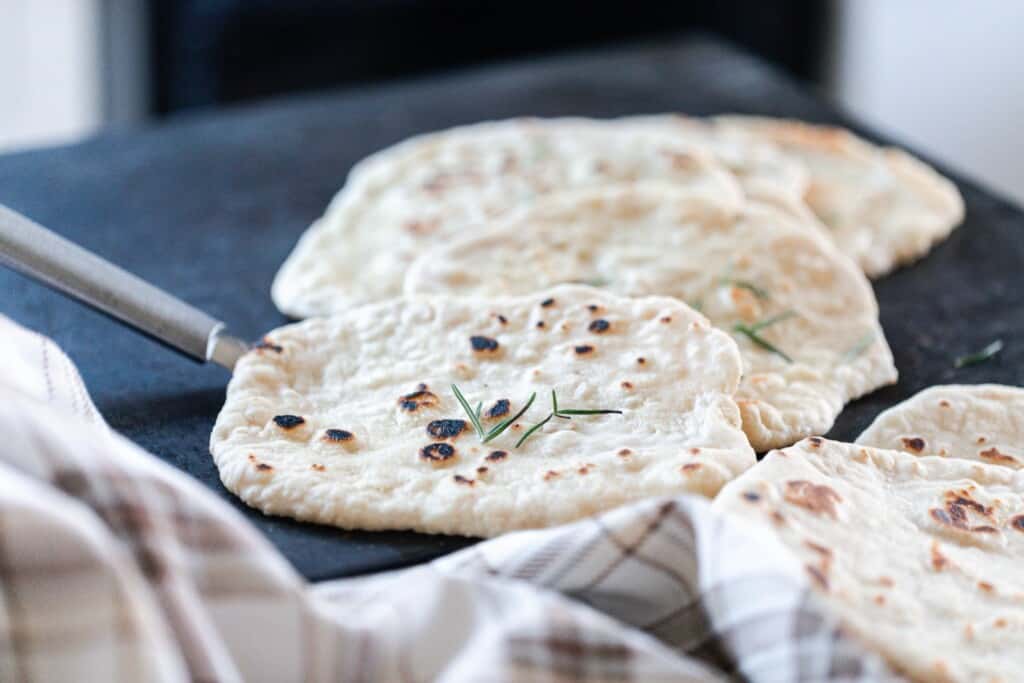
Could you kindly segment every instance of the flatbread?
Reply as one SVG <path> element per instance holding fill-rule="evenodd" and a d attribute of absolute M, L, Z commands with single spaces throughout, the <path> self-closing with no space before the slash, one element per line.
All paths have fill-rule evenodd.
<path fill-rule="evenodd" d="M 614 126 L 637 131 L 643 130 L 670 136 L 680 143 L 694 146 L 709 154 L 732 173 L 747 195 L 762 198 L 782 197 L 799 202 L 810 187 L 810 175 L 804 162 L 769 142 L 761 142 L 748 135 L 738 135 L 712 120 L 676 114 L 651 115 L 626 117 L 610 121 Z"/>
<path fill-rule="evenodd" d="M 928 165 L 899 149 L 875 146 L 841 128 L 812 125 L 797 121 L 754 117 L 730 116 L 712 119 L 724 134 L 757 142 L 770 142 L 794 160 L 804 164 L 809 172 L 810 185 L 803 198 L 827 227 L 839 249 L 855 260 L 869 277 L 876 278 L 925 255 L 934 244 L 946 238 L 964 218 L 964 202 L 955 186 Z"/>
<path fill-rule="evenodd" d="M 680 302 L 662 297 L 626 299 L 584 286 L 565 286 L 529 296 L 476 299 L 395 299 L 271 331 L 262 346 L 239 361 L 211 437 L 211 450 L 225 486 L 250 505 L 266 513 L 355 529 L 411 529 L 423 532 L 491 536 L 513 529 L 559 524 L 646 497 L 690 492 L 710 496 L 755 462 L 733 398 L 742 370 L 734 341 Z M 525 415 L 494 441 L 482 445 L 449 386 L 455 382 L 472 405 L 483 401 L 482 421 L 487 429 L 519 410 L 533 391 L 538 397 Z M 624 414 L 553 419 L 517 449 L 516 440 L 550 412 L 552 388 L 557 391 L 561 409 L 618 409 Z"/>
<path fill-rule="evenodd" d="M 859 444 L 904 451 L 915 455 L 963 458 L 1018 469 L 1024 467 L 1024 389 L 1000 385 L 987 384 L 983 385 L 951 385 L 931 387 L 880 414 L 875 420 L 856 440 Z"/>
<path fill-rule="evenodd" d="M 1007 683 L 1024 680 L 1024 577 L 1019 570 L 1024 558 L 1024 472 L 952 458 L 924 457 L 813 438 L 782 451 L 776 451 L 724 489 L 714 503 L 717 509 L 766 524 L 804 561 L 812 586 L 837 612 L 848 629 L 885 657 L 894 668 L 913 680 L 930 683 L 968 682 Z"/>
<path fill-rule="evenodd" d="M 463 127 L 414 138 L 374 155 L 359 163 L 324 215 L 303 236 L 276 276 L 271 295 L 279 310 L 296 317 L 320 315 L 400 294 L 406 266 L 423 250 L 459 234 L 481 229 L 497 216 L 551 192 L 657 178 L 687 189 L 739 203 L 742 197 L 737 181 L 706 152 L 663 131 L 624 128 L 608 122 L 568 118 L 547 120 L 519 119 Z"/>
<path fill-rule="evenodd" d="M 805 436 L 826 433 L 846 402 L 897 379 L 892 357 L 878 322 L 877 302 L 864 275 L 811 227 L 797 221 L 794 214 L 765 203 L 750 201 L 742 208 L 676 192 L 671 186 L 639 183 L 633 187 L 584 191 L 549 197 L 514 215 L 484 235 L 456 240 L 423 254 L 412 266 L 406 280 L 406 293 L 481 296 L 523 294 L 564 281 L 588 282 L 630 296 L 658 294 L 676 297 L 701 309 L 714 325 L 731 332 L 737 323 L 753 324 L 788 311 L 794 315 L 763 329 L 758 335 L 790 358 L 762 348 L 742 333 L 734 332 L 744 358 L 744 378 L 737 395 L 747 435 L 757 451 L 790 444 Z"/>

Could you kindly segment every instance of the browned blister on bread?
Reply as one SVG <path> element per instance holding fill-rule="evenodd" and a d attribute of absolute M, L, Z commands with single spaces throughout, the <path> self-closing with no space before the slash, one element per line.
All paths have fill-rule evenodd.
<path fill-rule="evenodd" d="M 920 455 L 824 440 L 806 441 L 773 453 L 723 489 L 713 505 L 721 511 L 763 524 L 766 532 L 776 534 L 803 562 L 809 586 L 842 618 L 843 627 L 886 658 L 895 670 L 920 683 L 1024 680 L 1024 575 L 1018 570 L 1024 560 L 1024 472 L 950 456 Z"/>

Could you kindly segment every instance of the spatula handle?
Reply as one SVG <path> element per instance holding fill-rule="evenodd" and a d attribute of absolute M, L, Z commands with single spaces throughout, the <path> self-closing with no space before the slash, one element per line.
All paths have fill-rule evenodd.
<path fill-rule="evenodd" d="M 17 212 L 0 204 L 0 262 L 100 311 L 158 341 L 200 362 L 213 361 L 230 369 L 246 347 L 245 343 L 224 334 L 224 324 L 203 312 L 54 233 Z"/>

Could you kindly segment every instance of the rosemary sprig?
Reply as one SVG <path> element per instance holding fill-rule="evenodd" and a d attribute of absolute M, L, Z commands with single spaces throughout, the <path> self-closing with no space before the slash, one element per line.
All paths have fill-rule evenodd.
<path fill-rule="evenodd" d="M 749 326 L 754 332 L 756 332 L 782 321 L 796 316 L 796 311 L 789 309 L 778 314 Z"/>
<path fill-rule="evenodd" d="M 856 343 L 843 354 L 842 358 L 842 362 L 847 363 L 851 362 L 865 352 L 875 341 L 876 337 L 876 333 L 872 330 L 861 336 Z"/>
<path fill-rule="evenodd" d="M 496 438 L 528 410 L 536 398 L 536 391 L 530 397 L 521 410 L 511 417 L 501 422 L 489 431 L 482 441 L 485 444 Z"/>
<path fill-rule="evenodd" d="M 758 334 L 759 331 L 777 323 L 795 316 L 796 312 L 791 310 L 787 310 L 774 316 L 750 325 L 743 323 L 735 323 L 733 327 L 734 331 L 744 334 L 752 342 L 758 346 L 768 351 L 778 355 L 789 363 L 793 362 L 790 356 Z"/>
<path fill-rule="evenodd" d="M 719 287 L 732 286 L 749 291 L 758 298 L 763 300 L 767 300 L 771 298 L 770 293 L 766 290 L 758 286 L 749 280 L 733 277 L 733 273 L 735 268 L 735 263 L 731 263 L 722 271 L 718 281 Z"/>
<path fill-rule="evenodd" d="M 469 419 L 482 443 L 486 444 L 499 436 L 512 424 L 528 410 L 536 398 L 536 392 L 533 393 L 523 407 L 515 415 L 502 421 L 487 431 L 484 430 L 480 417 L 483 403 L 479 402 L 475 410 L 471 409 L 469 403 L 456 385 L 452 383 L 451 388 L 456 398 L 466 413 Z"/>
<path fill-rule="evenodd" d="M 732 286 L 749 291 L 756 297 L 763 300 L 767 300 L 771 298 L 770 293 L 764 289 L 747 280 L 724 277 L 718 282 L 722 286 Z"/>
<path fill-rule="evenodd" d="M 541 428 L 556 415 L 552 412 L 542 421 L 534 425 L 522 435 L 515 445 L 516 450 L 532 435 Z"/>
<path fill-rule="evenodd" d="M 576 279 L 566 281 L 566 284 L 578 284 L 596 287 L 603 287 L 610 284 L 610 280 L 602 277 L 592 277 L 594 278 Z"/>
<path fill-rule="evenodd" d="M 600 409 L 595 410 L 585 409 L 560 409 L 558 405 L 557 395 L 554 389 L 552 389 L 552 412 L 557 417 L 562 417 L 570 419 L 566 416 L 577 415 L 616 414 L 622 414 L 622 410 Z"/>
<path fill-rule="evenodd" d="M 623 414 L 621 410 L 609 410 L 601 409 L 597 410 L 575 409 L 560 409 L 558 404 L 557 395 L 554 389 L 552 389 L 552 411 L 540 422 L 534 425 L 522 435 L 515 445 L 516 449 L 529 438 L 534 433 L 542 427 L 554 417 L 558 417 L 564 419 L 571 419 L 571 415 Z"/>
<path fill-rule="evenodd" d="M 551 392 L 552 397 L 553 415 L 562 419 L 571 420 L 570 416 L 560 414 L 557 401 L 557 397 L 556 393 L 553 388 Z"/>
<path fill-rule="evenodd" d="M 475 410 L 471 409 L 469 403 L 456 385 L 452 383 L 451 388 L 456 398 L 468 416 L 481 442 L 485 444 L 497 438 L 526 413 L 536 399 L 536 392 L 533 392 L 520 410 L 512 416 L 502 421 L 486 432 L 480 421 L 482 402 L 478 403 Z M 515 445 L 517 448 L 554 417 L 568 420 L 574 415 L 622 414 L 622 410 L 561 409 L 558 404 L 556 391 L 552 389 L 552 411 L 540 422 L 534 425 L 522 435 Z"/>
<path fill-rule="evenodd" d="M 989 344 L 978 352 L 959 357 L 955 359 L 954 366 L 957 369 L 984 362 L 992 358 L 1002 350 L 1004 345 L 1002 339 L 997 339 Z"/>
<path fill-rule="evenodd" d="M 456 385 L 452 383 L 451 388 L 456 398 L 467 414 L 479 438 L 483 439 L 485 435 L 484 430 L 479 418 L 479 412 L 482 407 L 482 401 L 478 406 L 477 410 L 473 411 L 464 396 Z"/>
<path fill-rule="evenodd" d="M 787 354 L 760 336 L 751 328 L 737 322 L 733 329 L 737 332 L 740 332 L 746 336 L 754 343 L 758 346 L 770 352 L 777 354 L 787 362 L 792 364 L 792 358 Z"/>

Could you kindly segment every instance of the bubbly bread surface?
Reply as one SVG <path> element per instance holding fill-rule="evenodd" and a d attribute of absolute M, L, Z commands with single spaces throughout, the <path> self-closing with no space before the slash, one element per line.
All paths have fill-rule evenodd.
<path fill-rule="evenodd" d="M 400 529 L 479 536 L 562 523 L 646 497 L 690 492 L 710 496 L 755 462 L 733 398 L 741 375 L 740 357 L 734 341 L 680 301 L 662 297 L 628 299 L 583 286 L 564 286 L 522 297 L 396 299 L 273 330 L 262 346 L 239 360 L 211 438 L 211 450 L 226 488 L 263 512 L 354 529 Z M 484 444 L 450 385 L 456 384 L 473 410 L 480 404 L 480 421 L 485 431 L 518 413 L 535 392 L 534 404 L 497 438 Z M 556 391 L 560 410 L 618 410 L 621 414 L 555 416 L 517 447 L 518 440 L 552 411 L 552 390 Z"/>
<path fill-rule="evenodd" d="M 860 444 L 902 451 L 915 455 L 963 458 L 1018 469 L 1024 467 L 1024 389 L 1002 385 L 984 384 L 980 385 L 945 385 L 931 387 L 880 414 L 856 441 Z"/>
<path fill-rule="evenodd" d="M 459 235 L 483 229 L 505 213 L 554 192 L 656 179 L 737 204 L 743 197 L 735 178 L 706 150 L 661 128 L 623 126 L 614 121 L 567 118 L 559 119 L 518 119 L 473 125 L 415 137 L 368 157 L 356 166 L 322 218 L 307 230 L 276 276 L 271 294 L 280 311 L 298 317 L 321 315 L 398 295 L 408 264 L 425 249 Z"/>
<path fill-rule="evenodd" d="M 870 278 L 880 277 L 900 266 L 917 260 L 929 252 L 933 245 L 947 237 L 964 218 L 964 202 L 956 186 L 922 161 L 899 149 L 874 145 L 841 128 L 817 125 L 791 120 L 739 116 L 713 118 L 714 125 L 736 138 L 773 144 L 783 153 L 806 168 L 810 182 L 803 198 L 825 225 L 838 248 L 853 259 Z"/>
<path fill-rule="evenodd" d="M 495 219 L 551 193 L 649 181 L 662 181 L 719 199 L 741 202 L 744 195 L 768 201 L 805 201 L 821 221 L 820 229 L 871 277 L 878 277 L 925 254 L 963 220 L 964 204 L 955 186 L 924 163 L 899 150 L 874 146 L 845 130 L 788 120 L 735 116 L 700 119 L 670 114 L 602 120 L 575 118 L 524 118 L 475 124 L 417 136 L 375 154 L 358 163 L 322 218 L 307 230 L 274 279 L 271 296 L 282 311 L 297 318 L 319 315 L 398 294 L 406 267 L 423 249 L 487 227 Z"/>
<path fill-rule="evenodd" d="M 787 449 L 773 452 L 720 492 L 714 507 L 767 525 L 802 559 L 813 587 L 841 617 L 848 628 L 885 657 L 896 671 L 921 683 L 1007 683 L 1024 680 L 1024 577 L 1019 570 L 1024 557 L 1024 473 L 962 459 L 910 454 L 812 438 Z"/>
<path fill-rule="evenodd" d="M 715 326 L 734 335 L 743 356 L 744 377 L 737 396 L 747 436 L 758 451 L 791 444 L 804 437 L 827 432 L 846 402 L 896 380 L 897 372 L 878 320 L 878 308 L 870 285 L 856 266 L 818 233 L 817 227 L 801 219 L 801 210 L 754 200 L 741 206 L 680 192 L 665 184 L 646 183 L 625 187 L 564 193 L 535 202 L 481 235 L 455 240 L 421 255 L 409 270 L 405 287 L 406 295 L 495 296 L 502 293 L 525 294 L 563 281 L 587 282 L 627 296 L 664 295 L 675 297 L 701 310 Z"/>

